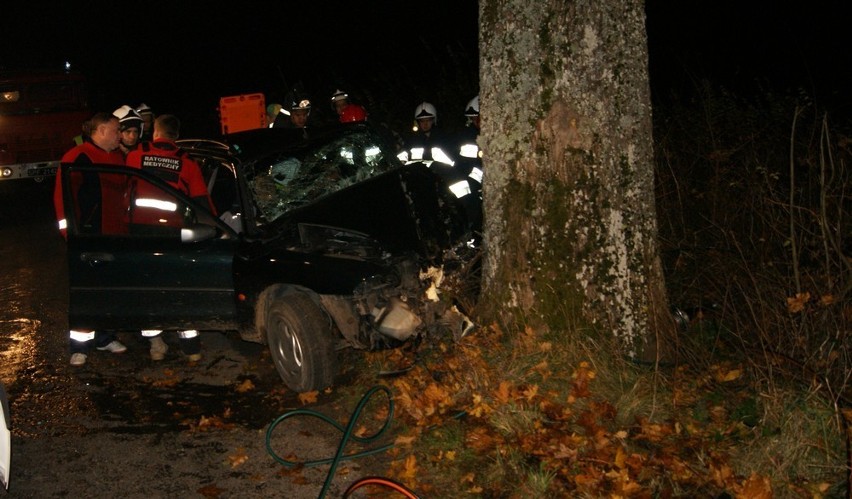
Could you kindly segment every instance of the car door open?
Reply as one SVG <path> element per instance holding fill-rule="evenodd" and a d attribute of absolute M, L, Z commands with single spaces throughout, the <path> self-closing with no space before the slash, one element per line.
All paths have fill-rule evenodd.
<path fill-rule="evenodd" d="M 235 316 L 232 264 L 236 243 L 236 234 L 211 213 L 162 181 L 137 169 L 106 165 L 63 165 L 63 194 L 67 223 L 69 287 L 69 324 L 73 327 L 120 330 L 161 329 L 228 329 Z"/>

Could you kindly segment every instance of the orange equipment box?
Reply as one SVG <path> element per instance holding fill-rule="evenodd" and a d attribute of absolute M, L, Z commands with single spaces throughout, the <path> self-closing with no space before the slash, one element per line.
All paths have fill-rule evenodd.
<path fill-rule="evenodd" d="M 267 123 L 265 104 L 265 99 L 263 93 L 254 93 L 233 96 L 221 97 L 219 104 L 219 110 L 221 129 L 223 135 L 248 130 L 266 127 Z"/>

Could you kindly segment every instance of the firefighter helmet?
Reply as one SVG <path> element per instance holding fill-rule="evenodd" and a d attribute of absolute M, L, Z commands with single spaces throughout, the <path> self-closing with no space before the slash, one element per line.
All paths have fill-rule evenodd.
<path fill-rule="evenodd" d="M 298 97 L 294 98 L 290 105 L 290 110 L 297 110 L 302 109 L 307 110 L 309 113 L 311 109 L 311 104 L 310 100 L 304 97 Z"/>
<path fill-rule="evenodd" d="M 479 97 L 478 95 L 471 99 L 468 103 L 465 110 L 464 115 L 469 118 L 478 117 L 479 115 Z"/>
<path fill-rule="evenodd" d="M 135 110 L 140 116 L 148 114 L 148 115 L 152 115 L 153 113 L 151 109 L 147 104 L 143 103 L 141 103 Z"/>
<path fill-rule="evenodd" d="M 124 105 L 113 112 L 113 116 L 119 119 L 119 130 L 124 131 L 130 128 L 137 128 L 141 132 L 143 121 L 139 113 L 128 105 Z"/>
<path fill-rule="evenodd" d="M 349 103 L 349 97 L 347 93 L 341 89 L 337 89 L 331 96 L 330 103 L 331 109 L 335 111 L 339 116 L 345 108 Z"/>
<path fill-rule="evenodd" d="M 344 91 L 340 89 L 338 89 L 332 94 L 331 99 L 332 104 L 333 104 L 338 101 L 348 99 L 348 94 Z"/>
<path fill-rule="evenodd" d="M 434 122 L 437 123 L 437 113 L 435 107 L 430 103 L 424 101 L 415 108 L 414 117 L 416 119 L 433 119 Z"/>

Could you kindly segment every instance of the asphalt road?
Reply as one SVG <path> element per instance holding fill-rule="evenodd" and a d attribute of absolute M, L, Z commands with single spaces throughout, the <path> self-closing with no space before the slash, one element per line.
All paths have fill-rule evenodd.
<path fill-rule="evenodd" d="M 12 461 L 9 497 L 112 497 L 135 498 L 166 497 L 262 497 L 317 498 L 328 475 L 328 466 L 287 469 L 273 457 L 315 459 L 333 457 L 341 435 L 331 427 L 325 428 L 314 418 L 291 418 L 266 437 L 270 423 L 290 410 L 303 407 L 296 394 L 288 391 L 276 375 L 265 346 L 242 341 L 235 333 L 204 332 L 202 336 L 202 361 L 190 364 L 180 351 L 176 337 L 165 337 L 170 349 L 164 361 L 151 362 L 146 341 L 134 332 L 118 333 L 129 351 L 121 355 L 92 351 L 85 367 L 70 367 L 67 338 L 67 282 L 64 242 L 54 227 L 51 186 L 27 181 L 0 181 L 0 242 L 0 289 L 3 303 L 0 312 L 0 376 L 10 397 L 12 420 Z M 380 455 L 341 464 L 325 497 L 340 497 L 347 486 L 361 476 L 380 474 L 387 466 L 388 457 Z M 353 404 L 332 394 L 321 394 L 318 403 L 310 407 L 345 424 Z"/>

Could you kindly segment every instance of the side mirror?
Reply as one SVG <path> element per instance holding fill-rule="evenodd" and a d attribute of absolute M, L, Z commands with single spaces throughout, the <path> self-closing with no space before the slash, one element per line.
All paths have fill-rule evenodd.
<path fill-rule="evenodd" d="M 181 229 L 181 242 L 186 243 L 190 243 L 203 241 L 211 239 L 217 236 L 217 229 L 213 226 L 202 224 L 197 224 Z"/>

